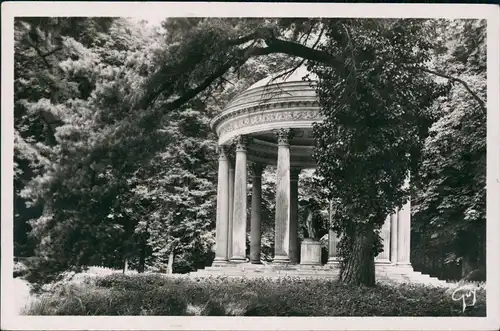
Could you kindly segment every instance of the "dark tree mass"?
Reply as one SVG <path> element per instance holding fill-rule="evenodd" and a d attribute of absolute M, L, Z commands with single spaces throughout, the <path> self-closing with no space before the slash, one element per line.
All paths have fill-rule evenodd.
<path fill-rule="evenodd" d="M 237 93 L 270 74 L 285 71 L 289 73 L 303 64 L 319 77 L 317 91 L 324 121 L 314 127 L 316 174 L 300 177 L 306 199 L 301 202 L 301 235 L 320 237 L 331 227 L 341 235 L 341 282 L 371 285 L 375 283 L 374 258 L 380 250 L 379 230 L 385 219 L 412 196 L 412 258 L 416 268 L 447 278 L 461 278 L 485 268 L 486 122 L 486 22 L 473 20 L 254 18 L 170 18 L 163 21 L 161 28 L 121 18 L 16 18 L 15 23 L 15 179 L 15 256 L 36 256 L 30 261 L 28 278 L 38 283 L 51 281 L 67 270 L 77 270 L 93 265 L 163 272 L 188 272 L 210 264 L 213 256 L 217 178 L 216 136 L 208 123 Z M 274 212 L 274 178 L 270 168 L 263 174 L 262 242 L 264 259 L 271 259 Z M 336 206 L 331 225 L 317 210 L 327 210 L 330 200 Z"/>

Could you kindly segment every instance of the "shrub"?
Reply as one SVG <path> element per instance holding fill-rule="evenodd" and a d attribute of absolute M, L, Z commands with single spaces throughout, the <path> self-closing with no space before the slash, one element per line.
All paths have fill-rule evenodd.
<path fill-rule="evenodd" d="M 18 277 L 22 277 L 26 275 L 28 273 L 28 269 L 24 263 L 20 262 L 15 262 L 13 268 L 13 276 L 14 278 Z"/>

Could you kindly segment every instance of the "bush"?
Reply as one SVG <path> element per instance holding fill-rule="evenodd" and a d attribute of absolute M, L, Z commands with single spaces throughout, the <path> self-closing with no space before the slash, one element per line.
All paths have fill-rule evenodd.
<path fill-rule="evenodd" d="M 397 285 L 386 285 L 380 284 L 375 287 L 347 286 L 331 280 L 307 280 L 291 278 L 267 279 L 262 278 L 252 279 L 216 277 L 197 279 L 184 277 L 180 278 L 143 274 L 133 275 L 113 274 L 74 286 L 66 285 L 65 289 L 44 296 L 27 310 L 27 314 L 34 315 L 168 315 L 172 316 L 187 315 L 226 316 L 486 316 L 486 291 L 483 285 L 471 285 L 476 287 L 477 302 L 474 307 L 468 307 L 462 313 L 462 302 L 453 300 L 451 296 L 453 289 L 439 288 L 429 286 L 405 284 Z"/>
<path fill-rule="evenodd" d="M 26 275 L 28 273 L 28 269 L 24 263 L 20 262 L 14 262 L 13 271 L 13 276 L 14 278 L 18 277 L 22 277 Z"/>

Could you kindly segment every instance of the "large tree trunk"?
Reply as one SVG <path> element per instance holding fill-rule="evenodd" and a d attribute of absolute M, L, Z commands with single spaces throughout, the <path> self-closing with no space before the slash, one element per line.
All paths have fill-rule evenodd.
<path fill-rule="evenodd" d="M 372 228 L 364 231 L 354 231 L 352 237 L 351 250 L 343 263 L 340 272 L 340 281 L 343 283 L 359 285 L 362 284 L 368 286 L 375 286 L 375 265 L 373 249 L 375 234 Z"/>

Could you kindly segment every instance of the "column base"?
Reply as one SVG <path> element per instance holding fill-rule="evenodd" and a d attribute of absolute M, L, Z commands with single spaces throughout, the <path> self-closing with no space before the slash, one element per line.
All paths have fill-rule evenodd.
<path fill-rule="evenodd" d="M 300 262 L 300 260 L 297 253 L 295 252 L 290 252 L 290 256 L 289 257 L 290 263 L 295 264 L 299 264 Z"/>
<path fill-rule="evenodd" d="M 219 258 L 216 257 L 213 261 L 212 266 L 227 266 L 225 265 L 229 264 L 229 261 L 227 259 Z"/>
<path fill-rule="evenodd" d="M 303 266 L 322 266 L 321 262 L 312 262 L 308 261 L 310 262 L 301 262 L 300 265 Z"/>
<path fill-rule="evenodd" d="M 229 262 L 234 263 L 244 263 L 246 262 L 246 258 L 244 257 L 232 257 L 229 261 Z"/>
<path fill-rule="evenodd" d="M 259 260 L 254 260 L 252 261 L 251 259 L 250 263 L 253 264 L 261 264 L 263 263 Z"/>
<path fill-rule="evenodd" d="M 336 257 L 330 257 L 327 262 L 328 265 L 338 265 L 340 262 L 338 258 Z"/>
<path fill-rule="evenodd" d="M 405 269 L 409 269 L 413 270 L 413 268 L 411 264 L 412 263 L 406 263 L 408 262 L 403 263 L 399 262 L 400 263 L 396 262 L 394 265 L 396 266 L 394 267 Z"/>
<path fill-rule="evenodd" d="M 393 263 L 388 259 L 378 259 L 380 260 L 375 260 L 375 264 L 378 265 L 390 265 Z"/>
<path fill-rule="evenodd" d="M 275 256 L 272 263 L 275 264 L 291 264 L 289 257 L 285 255 L 277 255 L 279 256 Z"/>

